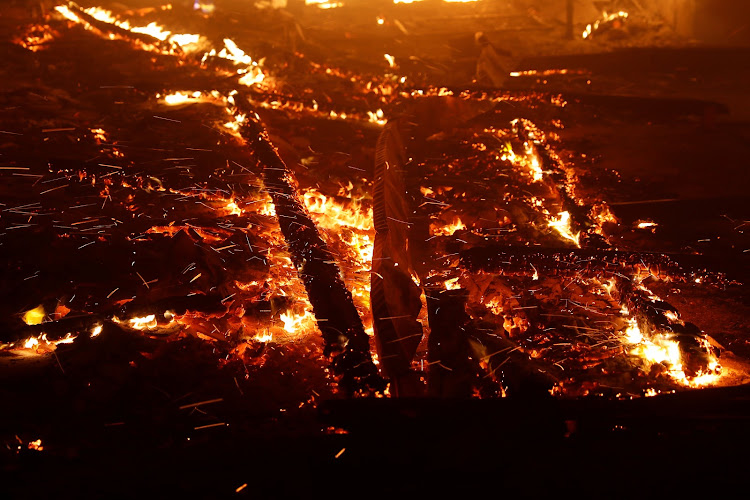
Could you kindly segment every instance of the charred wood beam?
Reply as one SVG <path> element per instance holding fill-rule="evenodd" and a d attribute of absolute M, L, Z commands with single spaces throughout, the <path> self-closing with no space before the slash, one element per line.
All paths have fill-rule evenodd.
<path fill-rule="evenodd" d="M 406 187 L 405 168 L 407 154 L 403 141 L 404 133 L 402 120 L 388 122 L 377 141 L 374 170 L 373 199 L 373 222 L 375 233 L 373 249 L 370 298 L 375 338 L 383 371 L 391 380 L 391 394 L 397 397 L 421 396 L 424 391 L 421 376 L 412 369 L 411 365 L 423 335 L 422 325 L 417 319 L 422 306 L 420 289 L 413 279 L 415 250 L 420 247 L 413 245 L 416 226 L 412 225 L 409 198 Z"/>
<path fill-rule="evenodd" d="M 209 293 L 204 295 L 200 294 L 184 296 L 175 296 L 153 301 L 147 301 L 136 299 L 123 305 L 116 314 L 119 317 L 138 317 L 153 314 L 163 315 L 165 311 L 169 311 L 174 315 L 180 316 L 189 311 L 200 312 L 204 314 L 211 314 L 224 312 L 225 308 L 221 301 L 222 297 L 219 295 Z"/>
<path fill-rule="evenodd" d="M 102 33 L 108 34 L 112 34 L 121 38 L 139 42 L 145 45 L 149 45 L 154 46 L 162 50 L 174 50 L 176 47 L 171 44 L 149 35 L 141 33 L 136 33 L 122 28 L 116 25 L 99 20 L 84 11 L 84 9 L 74 2 L 68 2 L 67 8 L 83 21 Z"/>
<path fill-rule="evenodd" d="M 239 75 L 233 62 L 217 57 L 213 57 L 206 60 L 188 56 L 179 45 L 155 37 L 144 33 L 140 33 L 125 29 L 113 23 L 99 20 L 86 12 L 81 6 L 71 1 L 65 6 L 84 23 L 90 26 L 94 32 L 101 36 L 125 40 L 135 44 L 145 50 L 149 50 L 153 47 L 162 53 L 178 56 L 181 61 L 215 72 L 218 80 L 225 79 L 237 79 Z M 253 88 L 247 88 L 247 92 L 257 94 L 268 100 L 282 100 L 282 98 L 274 93 L 263 91 L 259 91 Z M 300 100 L 284 96 L 285 100 L 299 104 Z M 231 75 L 227 78 L 226 73 Z M 221 75 L 222 71 L 226 75 Z"/>
<path fill-rule="evenodd" d="M 322 239 L 316 226 L 302 203 L 294 186 L 294 177 L 271 142 L 265 129 L 258 119 L 247 101 L 235 95 L 238 108 L 247 112 L 249 118 L 239 130 L 246 143 L 263 167 L 263 178 L 266 189 L 273 201 L 281 230 L 286 241 L 299 275 L 303 282 L 324 339 L 326 355 L 333 356 L 333 371 L 338 375 L 342 375 L 342 387 L 350 393 L 363 389 L 381 390 L 384 385 L 371 358 L 369 338 L 365 332 L 360 316 L 354 305 L 350 291 L 346 288 L 334 256 Z"/>
<path fill-rule="evenodd" d="M 691 281 L 700 278 L 703 283 L 726 284 L 734 280 L 742 282 L 746 281 L 746 272 L 729 262 L 718 263 L 708 257 L 700 255 L 677 255 L 589 249 L 561 249 L 534 247 L 507 246 L 484 246 L 462 251 L 460 257 L 461 265 L 473 272 L 488 272 L 512 275 L 517 274 L 531 275 L 535 270 L 541 275 L 566 275 L 579 274 L 592 276 L 604 274 L 614 275 L 632 270 L 637 267 L 644 268 L 657 277 L 667 277 L 674 280 Z"/>
<path fill-rule="evenodd" d="M 109 321 L 106 316 L 97 314 L 88 314 L 84 315 L 73 315 L 52 321 L 48 321 L 35 325 L 25 325 L 21 328 L 16 329 L 3 335 L 2 340 L 8 344 L 16 344 L 20 341 L 33 337 L 37 337 L 44 335 L 47 340 L 51 342 L 56 342 L 64 339 L 68 337 L 71 339 L 75 338 L 83 332 L 90 332 L 93 327 L 97 326 Z"/>

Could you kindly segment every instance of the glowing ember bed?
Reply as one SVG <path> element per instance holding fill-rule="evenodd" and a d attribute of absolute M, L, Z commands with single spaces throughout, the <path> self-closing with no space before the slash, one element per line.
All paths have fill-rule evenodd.
<path fill-rule="evenodd" d="M 520 90 L 434 86 L 402 73 L 387 52 L 379 70 L 359 71 L 285 51 L 251 54 L 266 42 L 233 36 L 198 11 L 176 6 L 119 13 L 70 3 L 58 6 L 55 15 L 17 30 L 2 76 L 9 86 L 0 93 L 0 177 L 2 281 L 0 371 L 5 379 L 0 396 L 15 408 L 0 417 L 8 452 L 22 461 L 43 454 L 81 456 L 90 468 L 106 447 L 121 450 L 125 462 L 139 447 L 184 450 L 191 458 L 224 445 L 232 459 L 253 442 L 278 461 L 284 457 L 270 438 L 277 437 L 306 457 L 327 457 L 312 469 L 355 472 L 357 459 L 374 469 L 387 452 L 364 453 L 379 443 L 401 451 L 421 446 L 440 451 L 428 459 L 406 453 L 425 467 L 451 463 L 454 450 L 473 454 L 465 467 L 488 473 L 484 445 L 535 445 L 549 453 L 542 463 L 552 466 L 567 452 L 583 460 L 591 440 L 633 438 L 620 460 L 658 434 L 671 440 L 708 421 L 710 436 L 745 438 L 747 384 L 750 380 L 742 300 L 747 273 L 737 247 L 701 253 L 669 237 L 671 215 L 635 217 L 623 197 L 639 198 L 638 187 L 620 180 L 628 175 L 598 168 L 566 130 L 603 114 L 631 123 L 621 100 Z M 236 464 L 218 474 L 219 461 L 207 469 L 236 483 L 221 494 L 253 490 Z M 660 111 L 662 118 L 684 124 L 705 112 Z M 526 448 L 504 478 L 538 459 Z M 256 456 L 256 469 L 279 479 L 283 475 Z M 729 203 L 726 218 L 746 217 Z M 274 18 L 287 38 L 291 29 L 283 18 Z M 189 467 L 184 457 L 169 467 Z"/>

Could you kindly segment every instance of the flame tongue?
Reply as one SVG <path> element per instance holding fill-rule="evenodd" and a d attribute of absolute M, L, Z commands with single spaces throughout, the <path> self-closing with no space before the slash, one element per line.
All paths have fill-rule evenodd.
<path fill-rule="evenodd" d="M 566 211 L 559 213 L 557 218 L 551 218 L 547 225 L 557 231 L 563 238 L 572 242 L 576 245 L 580 247 L 580 233 L 573 233 L 570 226 L 570 213 Z"/>
<path fill-rule="evenodd" d="M 680 335 L 673 332 L 689 331 L 686 325 L 670 307 L 641 283 L 634 286 L 630 282 L 618 277 L 608 288 L 620 301 L 630 305 L 622 309 L 627 318 L 627 326 L 622 334 L 624 342 L 632 347 L 630 353 L 641 358 L 652 366 L 652 370 L 656 367 L 662 367 L 672 379 L 683 385 L 697 387 L 714 383 L 721 377 L 721 367 L 712 349 L 705 337 L 698 335 Z M 631 308 L 643 311 L 642 326 L 631 312 Z M 640 326 L 648 327 L 648 334 L 644 335 Z M 656 323 L 647 322 L 645 318 L 655 318 Z M 667 325 L 661 328 L 660 324 Z"/>

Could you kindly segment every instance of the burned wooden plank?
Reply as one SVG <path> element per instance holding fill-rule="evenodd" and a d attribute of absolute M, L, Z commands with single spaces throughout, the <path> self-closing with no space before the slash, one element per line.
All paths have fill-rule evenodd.
<path fill-rule="evenodd" d="M 373 314 L 373 325 L 377 347 L 384 371 L 391 380 L 392 394 L 399 396 L 416 396 L 423 388 L 418 376 L 410 367 L 423 335 L 423 329 L 417 318 L 422 307 L 420 297 L 421 291 L 413 279 L 413 249 L 409 202 L 406 193 L 406 183 L 403 168 L 407 158 L 399 122 L 390 122 L 378 138 L 373 191 L 373 220 L 375 231 L 371 280 L 371 307 Z"/>
<path fill-rule="evenodd" d="M 588 213 L 590 208 L 578 204 L 568 189 L 569 183 L 566 172 L 561 168 L 559 161 L 549 147 L 542 138 L 537 136 L 538 132 L 530 121 L 523 119 L 519 119 L 512 122 L 514 132 L 524 147 L 539 159 L 541 169 L 549 178 L 547 182 L 559 201 L 563 211 L 567 211 L 571 216 L 571 226 L 574 232 L 579 232 L 583 244 L 591 247 L 604 248 L 608 245 L 601 236 L 591 231 L 592 223 Z"/>
<path fill-rule="evenodd" d="M 142 44 L 154 46 L 162 50 L 171 50 L 175 48 L 172 44 L 146 34 L 133 32 L 111 23 L 105 22 L 97 19 L 87 12 L 80 6 L 74 2 L 67 2 L 67 8 L 86 23 L 104 34 L 112 34 L 118 37 L 142 43 Z"/>
<path fill-rule="evenodd" d="M 655 276 L 681 281 L 693 281 L 699 278 L 702 283 L 724 284 L 734 280 L 742 282 L 746 280 L 745 272 L 730 262 L 718 262 L 707 256 L 688 254 L 679 255 L 658 253 L 621 251 L 584 248 L 578 249 L 562 249 L 537 247 L 492 245 L 472 248 L 461 252 L 460 263 L 472 272 L 493 272 L 511 275 L 532 275 L 535 271 L 542 275 L 561 275 L 612 276 L 630 272 L 637 268 Z"/>
<path fill-rule="evenodd" d="M 265 129 L 255 114 L 247 101 L 239 96 L 235 96 L 238 108 L 247 111 L 250 118 L 243 123 L 240 132 L 246 143 L 263 167 L 263 179 L 267 190 L 273 201 L 281 230 L 288 245 L 295 266 L 307 292 L 325 342 L 325 354 L 333 357 L 333 368 L 335 373 L 342 376 L 342 386 L 351 393 L 366 388 L 379 390 L 385 387 L 372 361 L 369 340 L 354 304 L 351 293 L 346 287 L 342 279 L 340 270 L 317 228 L 301 201 L 294 186 L 294 177 L 271 142 Z"/>

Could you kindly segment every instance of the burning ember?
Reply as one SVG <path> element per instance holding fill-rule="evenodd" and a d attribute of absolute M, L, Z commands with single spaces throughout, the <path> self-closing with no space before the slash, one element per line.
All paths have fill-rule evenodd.
<path fill-rule="evenodd" d="M 609 14 L 605 11 L 602 15 L 601 19 L 596 20 L 593 24 L 588 24 L 582 35 L 582 39 L 588 39 L 592 37 L 592 35 L 602 28 L 613 25 L 616 26 L 621 25 L 629 16 L 627 12 L 623 11 L 619 11 L 615 13 Z"/>

